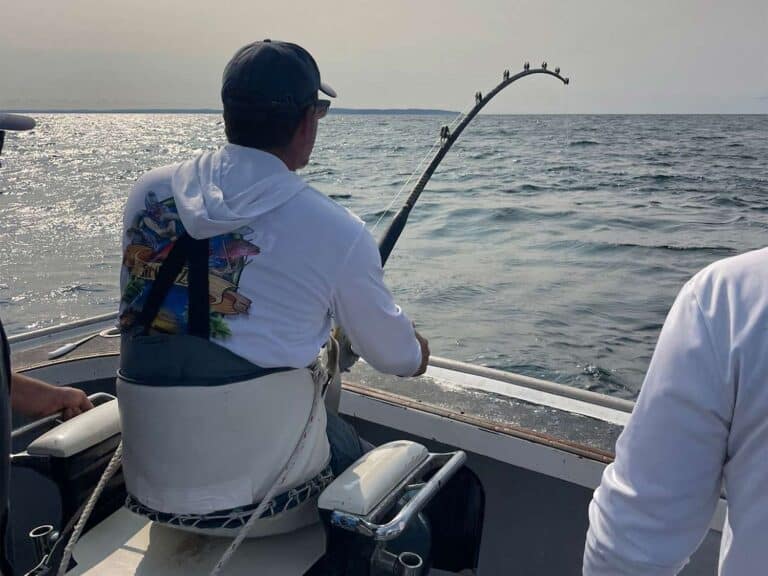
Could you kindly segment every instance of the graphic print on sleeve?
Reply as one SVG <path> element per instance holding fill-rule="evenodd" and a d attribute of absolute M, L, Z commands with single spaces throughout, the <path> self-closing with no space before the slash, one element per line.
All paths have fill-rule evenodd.
<path fill-rule="evenodd" d="M 127 231 L 129 242 L 123 256 L 123 264 L 128 274 L 128 280 L 122 290 L 120 324 L 125 329 L 132 327 L 145 302 L 160 267 L 179 236 L 185 232 L 172 197 L 160 203 L 155 193 L 150 191 L 145 198 L 145 209 L 138 213 L 132 225 Z M 237 292 L 240 277 L 249 257 L 258 255 L 261 249 L 243 237 L 254 232 L 249 228 L 242 228 L 228 234 L 209 238 L 209 276 L 210 336 L 214 339 L 225 339 L 232 334 L 226 322 L 226 316 L 247 314 L 252 301 Z M 151 327 L 160 332 L 174 334 L 187 332 L 188 319 L 188 267 L 184 266 L 167 295 Z"/>

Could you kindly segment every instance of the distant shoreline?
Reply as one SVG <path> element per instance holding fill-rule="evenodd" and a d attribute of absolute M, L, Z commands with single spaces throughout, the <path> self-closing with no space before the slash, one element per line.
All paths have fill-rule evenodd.
<path fill-rule="evenodd" d="M 222 115 L 223 110 L 213 108 L 128 108 L 94 109 L 42 108 L 38 109 L 0 109 L 0 112 L 28 114 L 196 114 Z M 636 112 L 625 113 L 609 112 L 598 113 L 594 112 L 544 113 L 522 113 L 509 112 L 486 114 L 490 116 L 658 116 L 765 116 L 767 112 L 712 112 L 694 113 L 676 112 L 658 113 Z M 330 107 L 329 114 L 337 115 L 415 115 L 456 116 L 460 112 L 440 109 L 404 108 L 336 108 Z"/>
<path fill-rule="evenodd" d="M 194 109 L 159 108 L 116 108 L 114 109 L 28 109 L 2 110 L 11 113 L 44 114 L 219 114 L 223 114 L 221 109 L 202 108 Z M 389 109 L 367 108 L 360 109 L 352 108 L 333 108 L 329 110 L 329 114 L 368 115 L 382 114 L 393 115 L 457 115 L 457 111 L 434 109 L 409 108 L 403 109 Z"/>

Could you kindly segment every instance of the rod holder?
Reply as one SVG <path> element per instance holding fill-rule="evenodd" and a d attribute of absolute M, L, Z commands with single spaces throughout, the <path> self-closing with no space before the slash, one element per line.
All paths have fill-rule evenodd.
<path fill-rule="evenodd" d="M 424 566 L 423 560 L 420 555 L 413 552 L 403 552 L 398 555 L 393 554 L 381 546 L 376 552 L 372 562 L 373 574 L 376 576 L 421 576 Z"/>
<path fill-rule="evenodd" d="M 58 532 L 55 531 L 53 525 L 48 524 L 35 527 L 29 533 L 29 537 L 32 542 L 34 550 L 36 564 L 41 563 L 48 555 L 51 551 L 53 544 L 58 537 Z"/>

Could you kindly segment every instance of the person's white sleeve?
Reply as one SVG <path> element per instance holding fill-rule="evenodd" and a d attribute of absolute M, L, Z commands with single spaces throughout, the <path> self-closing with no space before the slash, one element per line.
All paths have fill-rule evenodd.
<path fill-rule="evenodd" d="M 630 421 L 617 442 L 615 462 L 606 468 L 589 508 L 590 525 L 586 541 L 583 570 L 584 576 L 673 575 L 679 572 L 705 536 L 719 498 L 734 392 L 723 363 L 728 351 L 715 345 L 710 326 L 690 285 L 683 288 L 667 318 Z"/>
<path fill-rule="evenodd" d="M 332 305 L 336 321 L 346 333 L 355 352 L 361 356 L 378 371 L 399 376 L 412 376 L 418 369 L 421 362 L 421 350 L 411 322 L 394 300 L 383 280 L 383 271 L 377 246 L 369 232 L 363 230 L 348 256 L 339 275 Z"/>

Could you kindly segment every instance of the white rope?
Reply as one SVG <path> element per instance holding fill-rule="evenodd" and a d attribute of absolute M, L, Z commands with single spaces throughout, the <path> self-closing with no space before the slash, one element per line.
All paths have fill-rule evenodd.
<path fill-rule="evenodd" d="M 121 458 L 123 445 L 121 441 L 117 447 L 110 461 L 90 497 L 73 531 L 67 544 L 64 549 L 62 558 L 57 572 L 57 576 L 64 576 L 72 556 L 73 549 L 79 538 L 100 496 L 108 482 L 121 466 Z"/>
<path fill-rule="evenodd" d="M 313 370 L 314 392 L 313 399 L 309 417 L 303 429 L 298 441 L 286 463 L 280 471 L 275 481 L 247 522 L 240 530 L 235 538 L 211 571 L 208 576 L 217 576 L 232 557 L 278 491 L 284 484 L 304 445 L 312 424 L 315 420 L 322 402 L 322 388 L 323 384 L 320 377 Z"/>

